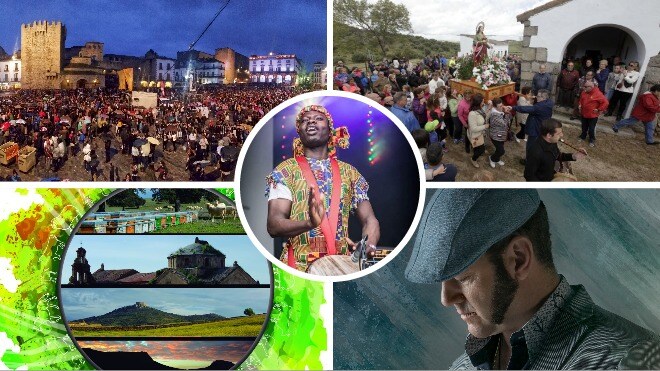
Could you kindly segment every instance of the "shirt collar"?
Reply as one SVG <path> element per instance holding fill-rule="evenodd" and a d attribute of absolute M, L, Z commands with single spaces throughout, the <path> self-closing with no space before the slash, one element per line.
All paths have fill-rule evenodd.
<path fill-rule="evenodd" d="M 571 295 L 571 288 L 564 276 L 560 275 L 560 281 L 558 285 L 531 319 L 518 331 L 511 335 L 511 342 L 522 342 L 526 343 L 526 348 L 530 360 L 541 348 L 545 339 L 558 315 Z M 489 356 L 488 362 L 492 362 L 493 347 L 499 334 L 485 338 L 477 338 L 470 334 L 467 335 L 465 346 L 466 353 L 475 367 L 483 367 L 485 362 L 485 357 Z"/>

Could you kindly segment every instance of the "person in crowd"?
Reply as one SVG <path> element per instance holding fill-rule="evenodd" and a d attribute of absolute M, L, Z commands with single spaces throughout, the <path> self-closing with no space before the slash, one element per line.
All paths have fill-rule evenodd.
<path fill-rule="evenodd" d="M 539 90 L 544 89 L 549 91 L 551 88 L 551 78 L 550 74 L 546 72 L 546 64 L 540 64 L 538 72 L 533 76 L 531 89 L 533 96 L 537 94 Z"/>
<path fill-rule="evenodd" d="M 613 65 L 613 71 L 609 73 L 605 86 L 604 94 L 605 94 L 608 101 L 611 101 L 616 87 L 623 77 L 622 69 L 622 65 Z"/>
<path fill-rule="evenodd" d="M 552 117 L 554 102 L 549 97 L 549 92 L 543 89 L 538 92 L 536 98 L 537 102 L 533 105 L 529 106 L 521 106 L 519 105 L 512 108 L 517 112 L 529 114 L 525 123 L 525 132 L 527 136 L 526 151 L 526 156 L 531 147 L 540 135 L 540 128 L 542 122 Z M 525 159 L 521 159 L 521 164 L 525 165 Z"/>
<path fill-rule="evenodd" d="M 529 114 L 515 110 L 516 120 L 521 129 L 518 132 L 514 137 L 519 144 L 521 140 L 527 141 L 526 134 L 525 125 Z M 518 98 L 516 106 L 532 106 L 534 97 L 532 94 L 532 88 L 526 86 L 521 89 L 521 93 Z M 537 92 L 534 94 L 538 94 L 538 90 Z"/>
<path fill-rule="evenodd" d="M 595 129 L 599 116 L 605 112 L 609 104 L 606 98 L 600 90 L 595 85 L 593 81 L 586 81 L 583 87 L 583 90 L 579 99 L 579 110 L 581 118 L 582 130 L 579 140 L 581 141 L 586 139 L 588 133 L 590 146 L 594 148 L 596 139 L 595 136 Z"/>
<path fill-rule="evenodd" d="M 503 166 L 506 164 L 501 159 L 505 152 L 504 145 L 507 140 L 511 119 L 510 110 L 509 106 L 505 107 L 501 98 L 494 98 L 492 101 L 492 108 L 490 112 L 490 116 L 488 121 L 489 125 L 489 136 L 495 148 L 495 152 L 489 157 L 489 163 L 492 169 L 498 165 Z"/>
<path fill-rule="evenodd" d="M 589 72 L 595 73 L 596 69 L 591 58 L 586 58 L 584 61 L 583 65 L 580 70 L 580 76 L 583 77 Z"/>
<path fill-rule="evenodd" d="M 471 146 L 471 141 L 470 141 L 467 133 L 468 127 L 468 118 L 470 110 L 472 100 L 473 96 L 473 92 L 468 89 L 463 92 L 463 97 L 460 101 L 457 108 L 457 114 L 460 122 L 464 129 L 466 133 L 464 143 L 465 141 L 465 152 L 469 154 Z"/>
<path fill-rule="evenodd" d="M 616 134 L 621 127 L 632 125 L 642 121 L 645 127 L 645 140 L 647 145 L 658 145 L 660 142 L 654 140 L 653 136 L 656 123 L 656 116 L 660 111 L 660 84 L 655 84 L 649 90 L 638 97 L 630 117 L 619 121 L 611 128 Z"/>
<path fill-rule="evenodd" d="M 426 105 L 427 99 L 425 96 L 425 90 L 424 86 L 420 86 L 413 90 L 414 98 L 412 107 L 412 111 L 420 126 L 424 126 L 428 120 L 427 118 Z"/>
<path fill-rule="evenodd" d="M 454 144 L 457 144 L 463 141 L 463 127 L 458 116 L 458 106 L 461 99 L 462 101 L 462 97 L 456 89 L 448 89 L 447 93 L 448 105 L 453 126 L 453 133 L 452 135 Z"/>
<path fill-rule="evenodd" d="M 609 77 L 610 71 L 608 67 L 608 61 L 604 59 L 599 62 L 599 66 L 595 73 L 595 78 L 598 84 L 598 88 L 604 95 L 606 92 L 606 84 Z"/>
<path fill-rule="evenodd" d="M 478 162 L 479 157 L 485 153 L 485 143 L 484 139 L 486 131 L 489 127 L 488 120 L 492 106 L 492 102 L 490 102 L 486 108 L 485 106 L 483 96 L 478 93 L 473 96 L 468 117 L 468 135 L 473 151 L 471 162 L 475 168 L 479 168 L 480 166 Z"/>
<path fill-rule="evenodd" d="M 552 181 L 556 172 L 555 161 L 575 161 L 583 158 L 588 155 L 584 148 L 580 148 L 578 152 L 572 153 L 562 153 L 556 145 L 563 136 L 562 124 L 557 120 L 549 117 L 540 124 L 540 137 L 534 141 L 527 153 L 524 176 L 527 181 L 545 182 Z"/>
<path fill-rule="evenodd" d="M 574 109 L 572 114 L 570 117 L 571 120 L 574 120 L 580 117 L 581 115 L 579 108 L 579 102 L 581 95 L 584 90 L 584 87 L 587 82 L 591 82 L 595 86 L 597 87 L 598 83 L 594 77 L 595 71 L 588 70 L 585 75 L 578 80 L 578 86 L 576 90 L 576 95 L 574 105 Z"/>
<path fill-rule="evenodd" d="M 403 92 L 399 92 L 394 95 L 393 99 L 394 103 L 391 108 L 391 112 L 399 119 L 410 132 L 417 129 L 421 128 L 418 120 L 415 116 L 413 112 L 406 108 L 405 108 L 407 101 L 407 95 Z"/>
<path fill-rule="evenodd" d="M 426 152 L 429 169 L 434 172 L 439 170 L 443 171 L 441 173 L 433 176 L 432 181 L 437 182 L 455 182 L 458 170 L 454 164 L 444 164 L 442 160 L 444 151 L 440 143 L 431 143 Z"/>
<path fill-rule="evenodd" d="M 573 108 L 574 102 L 574 97 L 576 96 L 576 92 L 580 75 L 578 71 L 574 70 L 574 62 L 569 61 L 566 68 L 562 70 L 557 79 L 557 85 L 558 91 L 557 100 L 557 104 L 562 107 L 568 107 Z"/>
<path fill-rule="evenodd" d="M 635 86 L 640 77 L 639 68 L 639 62 L 635 61 L 631 61 L 627 66 L 622 78 L 620 82 L 617 84 L 614 92 L 606 115 L 611 116 L 618 103 L 618 108 L 616 116 L 617 121 L 621 120 L 626 109 L 627 105 L 633 94 Z"/>

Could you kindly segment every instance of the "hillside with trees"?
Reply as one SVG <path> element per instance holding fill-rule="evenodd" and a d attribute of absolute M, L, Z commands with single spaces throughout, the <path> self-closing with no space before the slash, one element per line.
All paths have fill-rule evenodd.
<path fill-rule="evenodd" d="M 119 308 L 103 315 L 90 317 L 79 320 L 71 323 L 79 323 L 94 324 L 106 326 L 134 326 L 157 325 L 180 323 L 195 323 L 216 321 L 226 318 L 216 314 L 191 315 L 186 316 L 169 313 L 144 305 L 140 305 L 136 304 Z"/>
<path fill-rule="evenodd" d="M 455 42 L 435 40 L 413 35 L 413 31 L 409 18 L 409 12 L 405 5 L 396 4 L 389 0 L 379 0 L 373 4 L 365 0 L 334 0 L 333 47 L 335 61 L 342 60 L 351 64 L 362 63 L 370 59 L 376 61 L 385 58 L 421 59 L 428 55 L 441 54 L 447 56 L 455 56 L 459 50 L 459 43 Z"/>

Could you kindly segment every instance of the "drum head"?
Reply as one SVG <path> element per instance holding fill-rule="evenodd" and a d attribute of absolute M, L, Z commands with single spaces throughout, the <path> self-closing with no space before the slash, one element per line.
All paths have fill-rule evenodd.
<path fill-rule="evenodd" d="M 316 260 L 309 265 L 307 269 L 307 273 L 322 276 L 338 276 L 358 272 L 358 264 L 351 261 L 351 257 L 347 255 L 328 255 L 330 256 L 325 256 Z"/>

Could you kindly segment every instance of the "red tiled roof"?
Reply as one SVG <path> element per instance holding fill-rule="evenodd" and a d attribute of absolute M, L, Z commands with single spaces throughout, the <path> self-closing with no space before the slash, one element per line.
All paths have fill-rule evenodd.
<path fill-rule="evenodd" d="M 137 273 L 124 278 L 118 280 L 117 282 L 125 283 L 130 284 L 147 284 L 148 282 L 156 277 L 156 272 L 151 272 L 153 273 Z"/>

